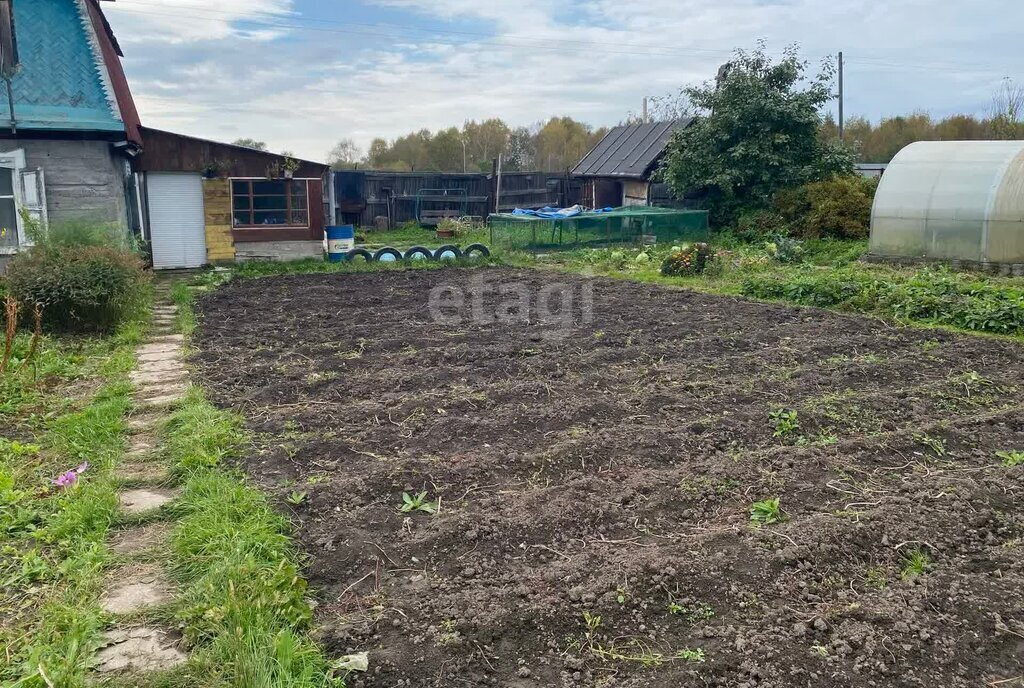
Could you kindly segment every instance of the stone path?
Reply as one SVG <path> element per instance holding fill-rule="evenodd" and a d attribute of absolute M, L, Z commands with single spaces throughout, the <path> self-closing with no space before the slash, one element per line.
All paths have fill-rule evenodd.
<path fill-rule="evenodd" d="M 135 410 L 129 422 L 132 435 L 129 447 L 116 473 L 124 486 L 118 495 L 122 514 L 131 519 L 146 521 L 141 525 L 116 532 L 111 537 L 111 550 L 125 562 L 109 573 L 100 604 L 111 622 L 97 656 L 97 671 L 104 674 L 149 672 L 166 670 L 185 662 L 188 656 L 179 648 L 180 636 L 173 628 L 144 622 L 147 613 L 173 600 L 174 589 L 159 564 L 151 563 L 155 553 L 167 552 L 172 525 L 159 520 L 160 509 L 174 500 L 178 493 L 168 472 L 166 459 L 160 455 L 157 437 L 173 405 L 183 398 L 188 388 L 188 372 L 181 360 L 183 337 L 175 332 L 176 307 L 170 303 L 168 285 L 157 285 L 150 340 L 136 350 L 138 369 L 129 376 L 136 388 Z"/>

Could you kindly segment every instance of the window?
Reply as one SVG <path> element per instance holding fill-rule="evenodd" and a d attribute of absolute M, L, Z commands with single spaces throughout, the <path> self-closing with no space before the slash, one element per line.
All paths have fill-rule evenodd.
<path fill-rule="evenodd" d="M 309 217 L 306 180 L 234 180 L 232 184 L 233 222 L 234 227 L 289 226 L 308 227 Z"/>
<path fill-rule="evenodd" d="M 14 190 L 14 170 L 0 167 L 0 248 L 15 249 L 19 246 L 19 234 L 17 209 Z"/>

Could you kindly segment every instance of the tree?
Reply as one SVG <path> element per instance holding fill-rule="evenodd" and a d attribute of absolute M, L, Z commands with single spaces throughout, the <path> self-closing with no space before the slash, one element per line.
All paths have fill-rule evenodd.
<path fill-rule="evenodd" d="M 528 171 L 535 168 L 536 148 L 536 134 L 527 127 L 518 127 L 510 133 L 503 161 L 503 169 L 510 171 Z"/>
<path fill-rule="evenodd" d="M 563 171 L 576 165 L 608 131 L 603 128 L 595 131 L 588 125 L 577 121 L 570 117 L 553 117 L 540 128 L 535 138 L 535 167 L 542 171 Z"/>
<path fill-rule="evenodd" d="M 327 161 L 331 168 L 337 170 L 353 168 L 359 161 L 362 155 L 361 151 L 353 140 L 349 138 L 343 138 L 327 153 Z"/>
<path fill-rule="evenodd" d="M 752 53 L 737 49 L 734 59 L 720 71 L 717 80 L 684 90 L 699 115 L 692 125 L 675 133 L 669 143 L 661 172 L 677 197 L 696 191 L 705 194 L 715 224 L 732 224 L 743 209 L 767 208 L 777 191 L 853 171 L 853 152 L 839 143 L 825 140 L 818 131 L 822 124 L 821 108 L 833 98 L 831 83 L 836 68 L 827 64 L 815 78 L 806 79 L 807 63 L 800 60 L 796 46 L 787 48 L 777 64 L 766 53 L 761 43 Z"/>
<path fill-rule="evenodd" d="M 232 145 L 249 148 L 260 151 L 268 151 L 268 147 L 265 142 L 250 138 L 240 138 L 233 141 Z"/>
<path fill-rule="evenodd" d="M 1011 140 L 1021 138 L 1024 134 L 1024 90 L 1024 85 L 1018 84 L 1009 78 L 1005 78 L 993 97 L 992 115 L 992 125 L 995 138 Z"/>

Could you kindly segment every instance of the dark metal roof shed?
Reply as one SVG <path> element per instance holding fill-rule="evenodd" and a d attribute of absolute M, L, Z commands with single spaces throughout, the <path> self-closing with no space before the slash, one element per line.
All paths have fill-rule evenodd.
<path fill-rule="evenodd" d="M 576 166 L 573 171 L 573 175 L 585 177 L 614 177 L 640 179 L 646 179 L 663 152 L 673 132 L 689 125 L 692 119 L 682 119 L 663 122 L 621 126 L 612 129 Z"/>

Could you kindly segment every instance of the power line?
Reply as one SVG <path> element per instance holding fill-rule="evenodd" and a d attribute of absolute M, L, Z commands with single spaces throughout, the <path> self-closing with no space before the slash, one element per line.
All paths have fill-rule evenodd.
<path fill-rule="evenodd" d="M 579 50 L 563 47 L 569 45 L 592 48 L 604 54 L 616 54 L 646 57 L 690 56 L 698 55 L 731 56 L 734 50 L 704 48 L 681 48 L 657 45 L 637 45 L 635 40 L 630 50 L 610 48 L 607 42 L 561 39 L 555 45 L 548 39 L 509 34 L 499 34 L 381 22 L 377 23 L 365 23 L 269 12 L 264 11 L 253 17 L 240 17 L 234 12 L 212 9 L 198 5 L 178 5 L 201 14 L 191 14 L 184 12 L 162 12 L 139 0 L 122 0 L 122 3 L 107 11 L 144 15 L 215 20 L 222 20 L 228 23 L 253 24 L 270 28 L 396 39 L 394 32 L 376 31 L 370 29 L 393 29 L 404 32 L 422 33 L 435 43 L 462 47 L 467 44 L 450 36 L 457 35 L 483 39 L 473 41 L 473 45 L 579 54 Z M 875 57 L 849 57 L 846 62 L 869 67 L 884 67 L 917 71 L 954 70 L 964 72 L 988 72 L 1007 73 L 1007 67 L 966 63 L 932 62 L 910 63 Z M 140 2 L 140 7 L 130 7 L 129 2 Z M 626 32 L 615 31 L 616 35 L 630 35 Z M 397 36 L 408 39 L 413 36 Z M 360 27 L 346 29 L 341 27 Z M 282 21 L 287 16 L 288 22 Z"/>

